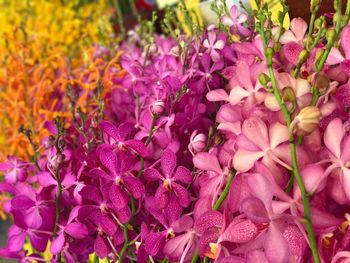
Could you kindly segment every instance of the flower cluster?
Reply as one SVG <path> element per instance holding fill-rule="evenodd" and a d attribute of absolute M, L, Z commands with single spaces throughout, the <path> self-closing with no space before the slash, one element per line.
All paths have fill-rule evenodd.
<path fill-rule="evenodd" d="M 110 86 L 106 101 L 98 100 L 92 111 L 74 111 L 69 128 L 59 117 L 45 126 L 52 134 L 42 141 L 44 150 L 34 164 L 12 156 L 0 166 L 5 175 L 0 190 L 12 196 L 5 203 L 6 212 L 12 215 L 14 223 L 9 232 L 6 247 L 0 250 L 0 256 L 29 262 L 34 260 L 43 261 L 42 254 L 48 248 L 54 262 L 87 262 L 91 253 L 96 259 L 105 258 L 114 262 L 233 262 L 237 263 L 264 262 L 280 263 L 297 262 L 344 262 L 350 258 L 350 214 L 350 184 L 349 79 L 347 43 L 350 39 L 349 8 L 341 14 L 341 1 L 336 1 L 333 25 L 328 27 L 323 16 L 312 22 L 307 34 L 307 23 L 299 18 L 293 19 L 289 30 L 283 29 L 283 11 L 277 25 L 272 24 L 266 5 L 261 6 L 255 14 L 255 25 L 234 7 L 226 11 L 218 27 L 211 26 L 199 33 L 193 30 L 193 35 L 166 37 L 136 30 L 117 51 L 122 52 L 121 65 L 126 73 L 118 74 L 118 66 L 100 67 L 98 87 Z M 22 248 L 27 237 L 34 249 L 31 253 Z"/>
<path fill-rule="evenodd" d="M 49 120 L 59 113 L 62 117 L 70 114 L 69 110 L 62 105 L 68 79 L 73 72 L 84 64 L 89 63 L 94 64 L 91 60 L 91 54 L 101 52 L 101 48 L 92 46 L 92 43 L 108 44 L 114 32 L 108 20 L 113 16 L 105 0 L 98 3 L 88 3 L 84 4 L 80 1 L 57 1 L 29 0 L 27 1 L 0 1 L 0 14 L 2 21 L 2 25 L 0 29 L 0 59 L 1 63 L 0 76 L 0 100 L 2 107 L 1 112 L 0 161 L 4 160 L 6 156 L 15 154 L 23 158 L 27 158 L 33 154 L 33 150 L 25 137 L 16 130 L 23 124 L 31 131 L 33 142 L 38 143 L 48 133 L 41 133 L 45 120 Z M 74 77 L 81 81 L 83 75 Z M 80 106 L 88 104 L 85 100 Z"/>

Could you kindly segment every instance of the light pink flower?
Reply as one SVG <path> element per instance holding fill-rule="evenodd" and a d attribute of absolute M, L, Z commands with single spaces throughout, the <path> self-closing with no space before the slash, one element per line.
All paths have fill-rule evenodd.
<path fill-rule="evenodd" d="M 282 144 L 288 140 L 289 136 L 289 132 L 287 127 L 278 122 L 272 123 L 269 128 L 262 120 L 255 118 L 251 118 L 246 120 L 245 120 L 242 126 L 242 135 L 237 140 L 237 150 L 233 157 L 233 166 L 237 171 L 246 172 L 253 168 L 256 161 L 260 160 L 272 170 L 274 175 L 277 176 L 276 180 L 281 184 L 284 180 L 280 170 L 276 165 L 278 164 L 288 169 L 291 169 L 289 157 L 289 146 Z"/>
<path fill-rule="evenodd" d="M 288 73 L 282 73 L 278 74 L 277 80 L 277 84 L 278 88 L 282 91 L 286 87 L 291 87 L 295 94 L 296 100 L 296 104 L 299 108 L 303 108 L 310 105 L 311 99 L 312 98 L 311 89 L 310 85 L 308 81 L 300 78 L 296 79 Z M 265 106 L 271 110 L 276 111 L 280 110 L 280 107 L 275 97 L 272 93 L 268 93 L 265 98 Z M 290 110 L 293 106 L 289 103 L 286 104 Z"/>
<path fill-rule="evenodd" d="M 346 133 L 345 128 L 342 122 L 338 117 L 329 123 L 326 129 L 324 136 L 324 142 L 326 147 L 328 151 L 329 160 L 332 164 L 328 167 L 326 171 L 326 175 L 334 171 L 339 178 L 339 183 L 338 187 L 341 187 L 349 201 L 350 199 L 350 136 Z"/>
<path fill-rule="evenodd" d="M 220 55 L 219 51 L 223 49 L 225 44 L 226 43 L 222 40 L 217 38 L 216 32 L 214 30 L 210 30 L 209 32 L 208 30 L 208 38 L 203 41 L 203 45 L 207 50 L 211 57 L 214 62 L 219 60 L 220 59 Z"/>
<path fill-rule="evenodd" d="M 232 105 L 236 105 L 244 103 L 246 110 L 250 110 L 254 105 L 259 104 L 264 101 L 266 93 L 264 89 L 256 78 L 254 79 L 251 74 L 250 67 L 246 61 L 238 61 L 236 68 L 236 75 L 237 81 L 236 85 L 231 88 L 229 95 L 222 89 L 213 90 L 209 92 L 206 96 L 209 101 L 227 101 Z"/>
<path fill-rule="evenodd" d="M 308 26 L 306 22 L 301 18 L 294 18 L 291 22 L 290 26 L 290 30 L 286 30 L 282 35 L 280 39 L 280 43 L 285 44 L 289 43 L 290 42 L 296 42 L 300 45 L 303 45 L 304 40 L 306 31 L 307 31 Z"/>

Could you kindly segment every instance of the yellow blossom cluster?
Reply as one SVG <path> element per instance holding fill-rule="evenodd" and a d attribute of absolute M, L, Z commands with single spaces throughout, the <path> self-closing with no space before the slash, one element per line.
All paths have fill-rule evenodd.
<path fill-rule="evenodd" d="M 17 131 L 22 124 L 31 130 L 34 142 L 39 142 L 42 137 L 47 135 L 44 128 L 44 122 L 58 115 L 65 117 L 69 114 L 68 106 L 63 104 L 67 86 L 70 81 L 70 77 L 77 72 L 81 74 L 92 74 L 96 79 L 96 67 L 94 67 L 91 54 L 99 45 L 110 46 L 114 40 L 113 27 L 111 21 L 114 12 L 106 0 L 0 0 L 0 104 L 0 161 L 4 160 L 6 156 L 15 154 L 20 157 L 27 159 L 34 153 L 27 139 Z M 85 83 L 85 91 L 94 88 L 96 84 L 90 86 Z M 82 72 L 77 69 L 85 66 L 89 72 Z"/>

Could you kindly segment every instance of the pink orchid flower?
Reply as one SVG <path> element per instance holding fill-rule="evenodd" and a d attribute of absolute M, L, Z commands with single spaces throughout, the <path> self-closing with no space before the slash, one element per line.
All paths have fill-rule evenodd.
<path fill-rule="evenodd" d="M 332 164 L 328 167 L 325 173 L 327 175 L 332 172 L 335 172 L 339 180 L 339 185 L 337 186 L 339 190 L 343 190 L 348 200 L 350 200 L 350 136 L 346 133 L 344 124 L 342 122 L 338 117 L 329 123 L 324 134 L 324 142 L 326 147 L 328 151 L 329 160 Z"/>
<path fill-rule="evenodd" d="M 272 123 L 269 128 L 262 119 L 255 118 L 251 118 L 244 121 L 242 127 L 242 135 L 237 140 L 236 146 L 237 150 L 233 157 L 233 167 L 240 172 L 246 172 L 253 168 L 255 162 L 261 159 L 264 164 L 268 166 L 276 177 L 276 181 L 279 183 L 285 183 L 285 179 L 277 164 L 289 170 L 291 169 L 290 164 L 289 146 L 283 143 L 289 140 L 289 132 L 287 127 L 278 122 Z"/>
<path fill-rule="evenodd" d="M 303 44 L 305 36 L 306 31 L 308 27 L 306 22 L 301 18 L 294 18 L 291 22 L 290 30 L 285 31 L 282 35 L 280 39 L 280 43 L 283 44 L 282 48 L 281 53 L 286 60 L 291 63 L 295 65 L 298 61 L 300 52 L 303 50 Z"/>
<path fill-rule="evenodd" d="M 208 30 L 208 38 L 203 41 L 203 45 L 207 50 L 211 57 L 214 62 L 218 61 L 220 59 L 220 55 L 219 51 L 220 51 L 224 48 L 225 42 L 225 41 L 221 39 L 217 39 L 217 36 L 215 31 L 214 30 L 210 30 L 209 32 Z"/>
<path fill-rule="evenodd" d="M 223 25 L 229 26 L 233 34 L 237 34 L 241 35 L 245 37 L 249 36 L 252 32 L 247 28 L 241 25 L 247 21 L 248 17 L 246 14 L 239 12 L 239 11 L 236 5 L 233 5 L 230 10 L 230 16 L 226 16 L 222 17 L 222 21 Z"/>
<path fill-rule="evenodd" d="M 201 187 L 199 195 L 202 196 L 211 196 L 211 205 L 214 205 L 217 199 L 219 194 L 226 182 L 229 172 L 227 167 L 222 168 L 216 155 L 210 153 L 204 152 L 200 152 L 193 157 L 193 163 L 196 168 L 207 172 L 200 175 L 199 183 Z"/>
<path fill-rule="evenodd" d="M 254 79 L 250 72 L 249 66 L 246 61 L 238 61 L 236 68 L 236 74 L 237 82 L 235 86 L 231 88 L 229 95 L 222 89 L 218 89 L 210 91 L 206 96 L 209 101 L 227 101 L 232 105 L 236 105 L 244 103 L 245 109 L 250 110 L 255 105 L 263 102 L 265 97 L 266 93 L 264 89 L 256 79 Z"/>
<path fill-rule="evenodd" d="M 158 187 L 155 195 L 157 204 L 160 209 L 167 207 L 170 201 L 172 193 L 175 194 L 179 203 L 183 207 L 187 207 L 190 203 L 190 195 L 186 188 L 181 184 L 187 185 L 192 182 L 192 178 L 191 173 L 186 167 L 182 166 L 176 167 L 177 159 L 175 153 L 170 150 L 171 149 L 166 149 L 163 153 L 161 157 L 161 174 L 156 168 L 149 168 L 144 171 L 144 177 L 149 181 L 161 181 Z"/>
<path fill-rule="evenodd" d="M 171 260 L 181 263 L 187 262 L 191 259 L 195 249 L 196 239 L 195 231 L 193 229 L 193 225 L 194 223 L 192 218 L 188 215 L 184 215 L 179 219 L 172 225 L 174 232 L 180 234 L 173 238 L 168 241 L 165 245 L 163 251 Z"/>
<path fill-rule="evenodd" d="M 300 78 L 296 79 L 288 73 L 278 73 L 277 84 L 278 88 L 282 91 L 285 87 L 290 87 L 293 89 L 296 99 L 296 105 L 300 109 L 310 105 L 311 99 L 312 97 L 310 85 L 308 81 Z M 281 109 L 274 95 L 270 93 L 268 93 L 265 98 L 264 102 L 266 107 L 273 111 L 277 111 Z M 292 105 L 287 105 L 291 110 Z"/>
<path fill-rule="evenodd" d="M 346 80 L 350 75 L 350 51 L 348 47 L 350 40 L 350 24 L 348 24 L 344 29 L 341 34 L 341 38 L 340 43 L 342 48 L 343 54 L 342 54 L 340 50 L 334 47 L 332 47 L 331 51 L 327 60 L 326 64 L 331 66 L 335 65 L 339 65 L 339 66 L 332 68 L 326 73 L 330 74 L 330 76 L 335 78 L 337 81 L 339 78 L 339 76 L 336 76 L 340 73 L 344 74 Z M 343 80 L 345 78 L 343 78 L 339 80 Z"/>
<path fill-rule="evenodd" d="M 22 182 L 26 181 L 27 175 L 26 167 L 30 166 L 31 164 L 25 162 L 20 160 L 13 156 L 8 156 L 8 160 L 6 162 L 0 163 L 0 171 L 6 172 L 5 174 L 5 178 L 6 182 L 13 184 L 17 182 L 17 181 Z"/>
<path fill-rule="evenodd" d="M 303 46 L 306 31 L 307 31 L 308 26 L 306 22 L 301 18 L 293 18 L 290 25 L 290 30 L 286 30 L 282 35 L 280 39 L 280 43 L 282 44 L 286 44 L 290 42 L 296 42 L 300 45 Z"/>

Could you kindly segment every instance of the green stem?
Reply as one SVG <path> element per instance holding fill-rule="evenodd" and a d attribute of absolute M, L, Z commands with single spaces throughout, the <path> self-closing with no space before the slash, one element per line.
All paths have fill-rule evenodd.
<path fill-rule="evenodd" d="M 231 170 L 229 174 L 229 177 L 225 187 L 219 198 L 216 202 L 213 207 L 213 210 L 219 210 L 219 209 L 221 205 L 224 201 L 226 198 L 228 194 L 233 180 L 236 174 L 236 172 L 235 170 Z"/>
<path fill-rule="evenodd" d="M 192 258 L 191 263 L 197 263 L 197 262 L 199 258 L 199 254 L 198 250 L 196 250 Z"/>
<path fill-rule="evenodd" d="M 326 49 L 322 56 L 320 60 L 315 66 L 316 73 L 317 72 L 323 71 L 322 70 L 325 64 L 329 54 L 331 50 L 331 47 L 334 45 L 327 45 Z"/>
<path fill-rule="evenodd" d="M 299 172 L 296 154 L 296 150 L 295 143 L 291 141 L 290 144 L 290 148 L 292 159 L 293 172 L 301 193 L 304 209 L 304 216 L 306 220 L 306 227 L 309 239 L 311 249 L 315 263 L 321 263 L 320 258 L 318 252 L 317 245 L 311 221 L 311 215 L 310 204 L 308 196 L 306 189 Z"/>
<path fill-rule="evenodd" d="M 137 176 L 140 177 L 143 175 L 144 165 L 144 160 L 141 156 L 140 158 L 140 169 Z"/>
<path fill-rule="evenodd" d="M 350 0 L 347 1 L 347 2 L 345 14 L 347 16 L 347 20 L 349 20 L 350 12 Z"/>
<path fill-rule="evenodd" d="M 119 254 L 119 256 L 118 263 L 122 263 L 123 261 L 123 256 L 127 249 L 128 245 L 128 241 L 127 226 L 125 226 L 123 227 L 124 239 L 124 244 Z"/>
<path fill-rule="evenodd" d="M 152 120 L 150 129 L 148 137 L 145 143 L 146 146 L 150 143 L 154 132 L 155 121 L 156 117 L 153 113 L 152 116 Z"/>
<path fill-rule="evenodd" d="M 56 207 L 56 213 L 54 231 L 54 239 L 55 237 L 56 239 L 59 226 L 60 220 L 60 200 L 62 191 L 62 187 L 59 175 L 60 164 L 57 164 L 57 166 L 55 174 L 55 178 L 57 182 L 57 193 L 55 205 Z M 61 253 L 59 253 L 57 257 L 57 261 L 60 262 L 61 262 Z"/>
<path fill-rule="evenodd" d="M 235 170 L 231 170 L 229 174 L 229 177 L 225 187 L 219 198 L 213 206 L 213 210 L 218 210 L 226 198 L 228 194 L 233 180 L 236 174 L 236 172 Z M 198 250 L 196 250 L 192 258 L 191 263 L 195 263 L 197 262 L 199 258 L 199 254 Z M 208 258 L 207 257 L 203 257 L 203 262 L 208 262 Z"/>
<path fill-rule="evenodd" d="M 306 221 L 306 227 L 310 245 L 314 260 L 315 263 L 320 263 L 320 259 L 317 248 L 315 237 L 312 226 L 310 205 L 307 193 L 304 184 L 300 175 L 297 159 L 295 143 L 294 137 L 291 136 L 290 141 L 290 150 L 292 159 L 292 163 L 293 175 L 296 180 L 301 193 L 304 209 L 304 214 Z M 266 55 L 268 68 L 272 86 L 273 92 L 281 108 L 287 123 L 288 127 L 290 127 L 291 121 L 291 116 L 283 102 L 280 95 L 277 87 L 274 73 L 272 67 L 272 49 L 265 48 L 265 53 Z"/>
<path fill-rule="evenodd" d="M 309 52 L 306 52 L 308 53 L 304 56 L 298 61 L 293 73 L 294 78 L 297 78 L 299 74 L 301 68 L 304 63 L 305 63 L 309 56 Z"/>
<path fill-rule="evenodd" d="M 314 30 L 314 24 L 316 17 L 316 12 L 318 11 L 314 11 L 311 13 L 311 17 L 310 20 L 308 33 L 307 38 L 309 39 L 311 36 Z"/>

